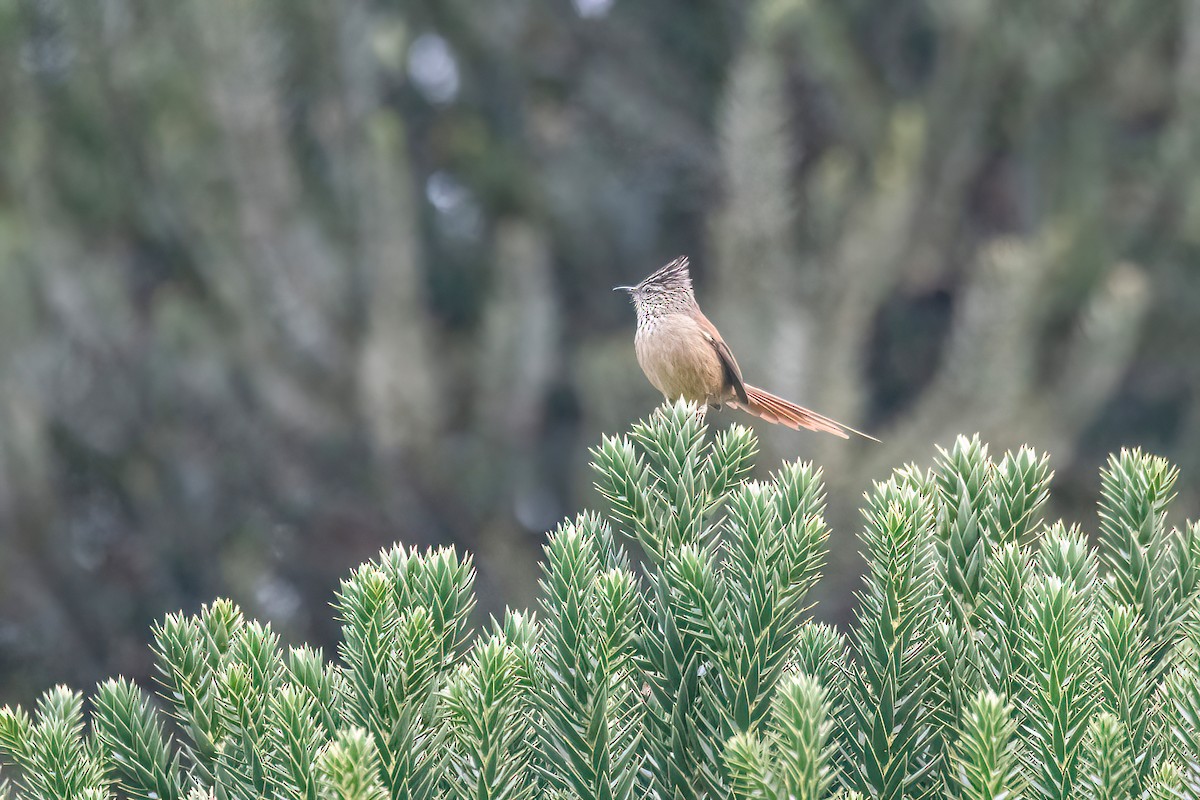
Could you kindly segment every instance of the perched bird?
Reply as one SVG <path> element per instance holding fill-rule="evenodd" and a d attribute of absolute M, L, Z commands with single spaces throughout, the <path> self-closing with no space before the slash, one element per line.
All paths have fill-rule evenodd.
<path fill-rule="evenodd" d="M 847 439 L 851 433 L 876 441 L 873 437 L 744 382 L 737 361 L 717 329 L 701 311 L 694 296 L 687 256 L 681 256 L 653 273 L 635 286 L 614 287 L 629 292 L 636 309 L 637 321 L 635 349 L 638 362 L 650 382 L 670 401 L 680 398 L 718 408 L 726 404 L 771 422 L 793 428 L 827 432 Z"/>

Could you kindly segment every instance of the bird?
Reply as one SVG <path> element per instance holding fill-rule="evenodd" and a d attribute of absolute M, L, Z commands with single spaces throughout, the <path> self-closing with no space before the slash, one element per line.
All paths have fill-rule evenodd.
<path fill-rule="evenodd" d="M 695 297 L 687 257 L 679 256 L 635 285 L 614 287 L 614 291 L 627 291 L 636 309 L 635 353 L 639 364 L 651 384 L 670 402 L 680 398 L 716 409 L 728 405 L 770 422 L 798 430 L 802 428 L 831 434 L 846 439 L 852 434 L 878 442 L 874 437 L 746 383 L 732 351 L 715 326 L 700 309 Z"/>

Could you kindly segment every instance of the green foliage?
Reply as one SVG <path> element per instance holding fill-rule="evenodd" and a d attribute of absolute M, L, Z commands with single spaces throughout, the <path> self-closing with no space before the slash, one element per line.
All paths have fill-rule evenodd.
<path fill-rule="evenodd" d="M 979 694 L 973 699 L 961 724 L 962 731 L 951 756 L 948 782 L 957 788 L 958 796 L 966 800 L 997 800 L 1018 795 L 1022 784 L 1014 738 L 1017 728 L 1012 706 L 995 693 L 988 691 Z"/>
<path fill-rule="evenodd" d="M 831 762 L 833 752 L 831 710 L 826 691 L 815 677 L 796 673 L 781 682 L 772 702 L 769 724 L 763 733 L 743 732 L 732 737 L 726 745 L 725 758 L 729 768 L 733 796 L 737 798 L 771 800 L 818 800 L 825 797 L 834 779 Z"/>
<path fill-rule="evenodd" d="M 1113 714 L 1106 712 L 1097 717 L 1090 723 L 1085 753 L 1085 797 L 1097 800 L 1122 800 L 1131 796 L 1132 760 L 1127 748 L 1128 736 L 1121 721 Z"/>
<path fill-rule="evenodd" d="M 1094 653 L 1089 600 L 1095 570 L 1084 541 L 1061 534 L 1042 547 L 1044 573 L 1039 575 L 1029 588 L 1025 617 L 1021 626 L 1025 637 L 1019 706 L 1024 718 L 1023 733 L 1026 739 L 1027 774 L 1032 788 L 1040 798 L 1069 798 L 1076 786 L 1078 757 L 1094 705 Z"/>
<path fill-rule="evenodd" d="M 439 694 L 463 645 L 468 617 L 473 606 L 473 573 L 469 559 L 459 560 L 451 550 L 443 549 L 421 555 L 396 547 L 355 571 L 349 579 L 343 581 L 336 604 L 343 627 L 342 656 L 346 681 L 344 716 L 352 724 L 372 734 L 387 790 L 398 800 L 429 800 L 437 796 L 438 785 L 445 768 L 445 730 L 441 717 L 443 709 Z"/>
<path fill-rule="evenodd" d="M 1099 550 L 1076 528 L 1039 521 L 1050 473 L 1045 458 L 1026 448 L 994 462 L 979 439 L 960 438 L 929 471 L 905 466 L 867 493 L 861 539 L 867 565 L 853 626 L 845 634 L 805 616 L 829 536 L 821 471 L 810 464 L 786 464 L 763 480 L 747 480 L 755 439 L 740 427 L 709 438 L 693 406 L 679 404 L 659 410 L 625 437 L 607 438 L 595 452 L 599 488 L 615 509 L 610 517 L 588 512 L 559 526 L 546 541 L 538 616 L 513 611 L 473 635 L 473 563 L 451 550 L 387 550 L 343 580 L 335 602 L 343 637 L 335 661 L 310 648 L 283 649 L 270 627 L 248 620 L 231 602 L 220 599 L 193 616 L 169 615 L 153 630 L 162 706 L 125 679 L 100 684 L 85 715 L 83 696 L 60 687 L 46 693 L 31 715 L 18 707 L 0 710 L 0 748 L 15 797 L 249 800 L 533 800 L 537 798 L 825 800 L 829 798 L 1195 798 L 1200 782 L 1200 633 L 1196 622 L 1197 526 L 1167 527 L 1166 512 L 1176 472 L 1160 460 L 1125 452 L 1106 469 Z M 625 551 L 631 543 L 646 555 L 638 564 Z"/>
<path fill-rule="evenodd" d="M 93 731 L 95 739 L 105 757 L 109 778 L 126 796 L 140 800 L 178 800 L 185 794 L 179 766 L 179 754 L 164 735 L 163 724 L 147 697 L 131 683 L 123 679 L 108 680 L 100 685 L 93 700 Z"/>
<path fill-rule="evenodd" d="M 317 755 L 315 765 L 320 781 L 319 800 L 385 800 L 390 796 L 381 779 L 383 767 L 373 738 L 362 728 L 353 728 L 339 732 L 329 747 Z"/>
<path fill-rule="evenodd" d="M 1152 660 L 1158 662 L 1171 644 L 1180 624 L 1192 609 L 1197 583 L 1197 560 L 1200 554 L 1195 547 L 1195 528 L 1171 529 L 1167 527 L 1166 508 L 1173 496 L 1179 472 L 1164 459 L 1146 455 L 1138 450 L 1124 450 L 1111 457 L 1102 475 L 1102 496 L 1100 514 L 1101 553 L 1110 571 L 1110 591 L 1119 602 L 1133 606 L 1143 616 Z"/>
<path fill-rule="evenodd" d="M 938 553 L 935 545 L 936 491 L 932 477 L 909 467 L 897 472 L 888 482 L 877 483 L 864 512 L 866 523 L 862 537 L 868 561 L 853 640 L 856 662 L 849 676 L 848 694 L 854 736 L 848 744 L 855 773 L 848 777 L 848 784 L 871 797 L 889 798 L 930 795 L 936 785 L 935 776 L 940 767 L 941 710 L 944 699 L 937 692 L 938 667 L 942 661 L 938 648 L 937 627 L 944 622 L 945 611 L 937 605 L 945 584 L 939 572 Z"/>
<path fill-rule="evenodd" d="M 1111 602 L 1101 613 L 1097 629 L 1096 653 L 1098 677 L 1100 684 L 1099 706 L 1119 722 L 1119 729 L 1124 738 L 1123 751 L 1129 760 L 1130 780 L 1135 794 L 1140 795 L 1150 778 L 1149 771 L 1155 760 L 1148 749 L 1156 743 L 1151 735 L 1151 707 L 1156 671 L 1151 670 L 1148 642 L 1146 638 L 1144 618 L 1132 607 Z"/>
<path fill-rule="evenodd" d="M 540 730 L 542 770 L 550 787 L 564 796 L 599 797 L 627 800 L 633 796 L 640 760 L 639 690 L 634 673 L 634 637 L 637 606 L 635 579 L 624 565 L 605 561 L 613 556 L 613 549 L 602 545 L 612 537 L 596 516 L 584 515 L 572 524 L 561 526 L 552 536 L 546 548 L 547 557 L 542 585 L 546 615 L 544 661 L 545 675 L 538 688 L 546 724 Z"/>
<path fill-rule="evenodd" d="M 1022 685 L 1018 679 L 1023 673 L 1023 626 L 1015 623 L 1023 618 L 1030 584 L 1033 579 L 1033 566 L 1026 551 L 1012 543 L 997 548 L 987 566 L 985 578 L 986 589 L 981 601 L 978 624 L 981 643 L 979 649 L 983 683 L 1001 696 L 1016 698 L 1022 696 Z"/>
<path fill-rule="evenodd" d="M 84 738 L 83 698 L 80 694 L 60 686 L 47 691 L 40 699 L 32 719 L 20 709 L 5 708 L 0 713 L 0 744 L 21 772 L 16 785 L 20 796 L 45 800 L 70 800 L 74 798 L 102 798 L 106 794 L 107 780 L 94 746 Z"/>
<path fill-rule="evenodd" d="M 1195 633 L 1178 644 L 1173 653 L 1175 663 L 1167 673 L 1161 687 L 1161 735 L 1165 740 L 1161 744 L 1171 760 L 1178 768 L 1179 779 L 1192 796 L 1200 795 L 1200 634 Z"/>
<path fill-rule="evenodd" d="M 533 796 L 535 789 L 531 764 L 533 750 L 530 743 L 536 706 L 529 667 L 535 659 L 535 629 L 520 615 L 509 614 L 507 627 L 480 644 L 449 682 L 445 695 L 451 744 L 450 760 L 453 777 L 449 786 L 449 797 L 465 800 L 524 800 Z"/>
<path fill-rule="evenodd" d="M 1190 793 L 1185 791 L 1182 772 L 1178 766 L 1169 760 L 1164 760 L 1158 765 L 1148 796 L 1152 800 L 1183 800 L 1187 798 L 1197 796 L 1194 788 Z"/>

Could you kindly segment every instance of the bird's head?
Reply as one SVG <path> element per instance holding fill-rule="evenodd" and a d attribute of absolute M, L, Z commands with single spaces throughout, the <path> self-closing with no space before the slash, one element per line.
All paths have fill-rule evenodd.
<path fill-rule="evenodd" d="M 687 256 L 680 256 L 654 272 L 636 285 L 614 287 L 614 292 L 619 290 L 628 292 L 639 313 L 669 310 L 676 307 L 685 307 L 695 303 L 689 268 L 689 262 Z"/>

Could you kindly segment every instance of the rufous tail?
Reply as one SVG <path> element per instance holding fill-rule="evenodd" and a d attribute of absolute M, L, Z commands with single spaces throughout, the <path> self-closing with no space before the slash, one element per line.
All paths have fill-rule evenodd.
<path fill-rule="evenodd" d="M 746 383 L 744 387 L 748 402 L 743 403 L 738 400 L 727 401 L 728 405 L 738 408 L 770 422 L 783 425 L 797 430 L 803 428 L 815 431 L 831 433 L 842 438 L 849 438 L 850 433 L 878 442 L 878 439 L 803 407 L 797 405 Z"/>

